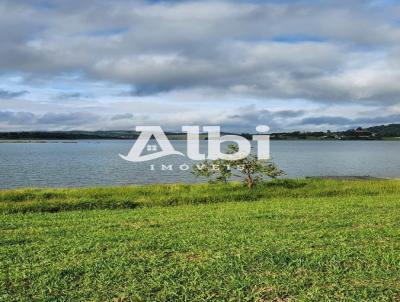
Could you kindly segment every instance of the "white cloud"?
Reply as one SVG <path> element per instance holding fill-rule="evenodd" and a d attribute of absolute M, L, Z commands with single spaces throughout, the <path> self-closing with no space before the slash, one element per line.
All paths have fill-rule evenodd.
<path fill-rule="evenodd" d="M 144 117 L 158 113 L 166 123 L 173 124 L 184 121 L 182 115 L 170 112 L 171 102 L 179 101 L 189 107 L 193 98 L 210 116 L 209 120 L 200 113 L 202 121 L 193 116 L 193 120 L 206 122 L 219 121 L 219 117 L 230 116 L 217 111 L 222 106 L 234 111 L 237 107 L 233 100 L 241 100 L 243 108 L 254 103 L 265 104 L 258 107 L 261 113 L 273 102 L 280 101 L 284 110 L 298 111 L 298 100 L 329 107 L 356 105 L 387 108 L 387 115 L 399 104 L 400 86 L 400 47 L 399 4 L 375 1 L 303 1 L 177 1 L 152 3 L 144 1 L 81 1 L 73 0 L 49 1 L 5 0 L 0 3 L 0 74 L 14 78 L 16 73 L 25 80 L 19 87 L 0 86 L 1 91 L 9 92 L 28 91 L 29 95 L 13 95 L 3 93 L 0 111 L 18 111 L 16 102 L 21 103 L 19 111 L 24 112 L 23 104 L 37 104 L 37 114 L 95 111 L 96 116 L 106 112 L 110 115 L 132 114 L 137 118 L 137 111 Z M 133 102 L 156 102 L 160 107 L 152 106 L 125 112 L 115 104 L 129 99 Z M 116 95 L 113 87 L 130 87 L 131 96 Z M 115 121 L 104 122 L 104 127 L 114 127 Z M 357 118 L 354 112 L 345 118 Z M 212 102 L 226 104 L 213 107 Z M 185 112 L 201 111 L 198 107 Z M 287 124 L 294 123 L 289 116 Z M 118 120 L 119 128 L 124 120 Z M 73 97 L 83 95 L 90 97 Z"/>

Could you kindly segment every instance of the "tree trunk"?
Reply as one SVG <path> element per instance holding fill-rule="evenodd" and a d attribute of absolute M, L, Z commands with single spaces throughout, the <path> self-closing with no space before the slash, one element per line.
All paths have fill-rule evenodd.
<path fill-rule="evenodd" d="M 249 190 L 252 190 L 254 185 L 254 181 L 251 175 L 249 173 L 246 177 L 247 186 Z"/>

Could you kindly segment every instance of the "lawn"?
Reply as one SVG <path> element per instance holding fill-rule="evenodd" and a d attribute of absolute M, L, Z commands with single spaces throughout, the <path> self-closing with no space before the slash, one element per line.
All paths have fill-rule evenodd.
<path fill-rule="evenodd" d="M 26 189 L 0 192 L 0 301 L 319 301 L 400 301 L 400 181 L 282 180 L 271 182 L 250 192 L 238 184 L 220 185 L 167 185 L 113 188 L 64 189 Z"/>

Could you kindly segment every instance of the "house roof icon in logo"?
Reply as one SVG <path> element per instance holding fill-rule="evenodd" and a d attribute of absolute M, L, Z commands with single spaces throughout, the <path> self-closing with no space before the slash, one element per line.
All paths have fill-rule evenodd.
<path fill-rule="evenodd" d="M 119 155 L 122 159 L 133 162 L 140 162 L 147 161 L 170 155 L 179 155 L 184 156 L 184 154 L 174 149 L 167 137 L 160 126 L 143 126 L 139 127 L 136 127 L 136 131 L 142 132 L 141 133 L 133 146 L 127 156 L 120 154 Z M 152 137 L 155 139 L 158 145 L 152 144 L 149 144 Z M 144 150 L 151 151 L 156 151 L 153 153 L 142 155 Z M 159 145 L 161 151 L 157 151 Z"/>

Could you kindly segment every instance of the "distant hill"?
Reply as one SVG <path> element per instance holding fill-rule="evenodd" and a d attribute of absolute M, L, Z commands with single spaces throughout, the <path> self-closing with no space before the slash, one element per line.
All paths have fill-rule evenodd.
<path fill-rule="evenodd" d="M 376 126 L 367 128 L 365 129 L 371 132 L 372 132 L 381 137 L 400 137 L 400 124 L 388 124 L 390 125 L 386 125 Z"/>
<path fill-rule="evenodd" d="M 31 132 L 0 132 L 0 139 L 7 140 L 38 140 L 36 139 L 45 140 L 66 140 L 91 139 L 135 139 L 139 136 L 137 132 L 129 131 L 53 131 L 49 132 L 39 131 L 35 131 Z"/>
<path fill-rule="evenodd" d="M 374 127 L 350 129 L 345 131 L 338 131 L 334 132 L 330 131 L 322 132 L 324 131 L 316 132 L 304 132 L 298 131 L 287 133 L 275 133 L 271 134 L 271 138 L 274 139 L 288 140 L 293 139 L 316 140 L 371 140 L 394 139 L 400 139 L 400 124 L 388 124 L 390 125 L 372 126 Z"/>
<path fill-rule="evenodd" d="M 305 132 L 300 131 L 276 133 L 271 134 L 271 139 L 279 139 L 288 140 L 292 139 L 305 140 L 351 140 L 355 139 L 370 140 L 393 139 L 400 139 L 400 124 L 391 124 L 387 125 L 376 126 L 365 128 L 350 129 L 345 131 L 333 132 L 329 131 Z M 101 140 L 102 139 L 136 139 L 140 133 L 133 131 L 119 130 L 117 131 L 53 131 L 47 132 L 43 131 L 21 132 L 0 132 L 0 140 L 70 140 L 93 139 Z M 186 139 L 186 134 L 182 133 L 166 132 L 166 135 L 171 139 L 179 140 Z M 249 139 L 253 135 L 246 133 L 242 133 L 241 135 Z M 207 140 L 207 135 L 202 133 L 201 138 Z M 221 133 L 224 134 L 232 134 L 230 133 Z"/>

